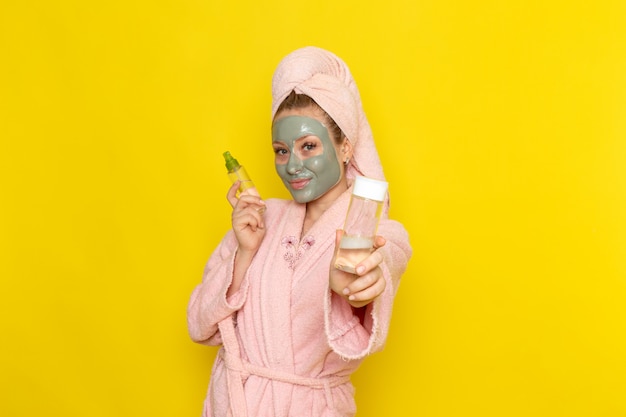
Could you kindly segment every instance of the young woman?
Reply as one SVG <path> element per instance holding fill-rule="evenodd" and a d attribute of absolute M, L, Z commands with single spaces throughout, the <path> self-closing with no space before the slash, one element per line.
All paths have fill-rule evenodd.
<path fill-rule="evenodd" d="M 355 275 L 334 268 L 335 249 L 340 238 L 355 176 L 359 175 L 384 180 L 382 169 L 356 85 L 345 63 L 332 53 L 315 47 L 307 47 L 291 53 L 281 61 L 273 77 L 272 139 L 277 173 L 294 200 L 261 199 L 257 196 L 244 194 L 236 198 L 237 183 L 232 186 L 226 197 L 233 207 L 232 227 L 209 259 L 201 282 L 192 294 L 188 309 L 188 326 L 192 340 L 207 345 L 222 345 L 213 368 L 203 416 L 354 416 L 356 409 L 350 376 L 368 354 L 381 349 L 385 341 L 391 316 L 394 295 L 411 254 L 408 236 L 402 225 L 387 218 L 387 199 L 372 253 L 359 264 Z"/>

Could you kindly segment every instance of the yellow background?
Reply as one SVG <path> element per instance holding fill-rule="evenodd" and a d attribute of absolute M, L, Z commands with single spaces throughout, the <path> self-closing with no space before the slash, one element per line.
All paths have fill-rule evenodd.
<path fill-rule="evenodd" d="M 341 1 L 76 1 L 2 2 L 0 9 L 0 416 L 198 416 L 216 349 L 193 344 L 186 334 L 185 309 L 190 292 L 200 280 L 205 261 L 229 225 L 229 208 L 224 198 L 228 185 L 221 153 L 228 149 L 247 167 L 265 197 L 287 197 L 274 172 L 269 141 L 270 76 L 281 57 L 296 48 L 313 44 L 332 50 L 347 61 L 359 85 L 391 187 L 393 216 L 408 228 L 415 253 L 401 286 L 386 350 L 369 358 L 355 376 L 359 416 L 591 416 L 626 416 L 626 3 L 622 1 L 491 1 L 393 0 L 381 2 Z"/>

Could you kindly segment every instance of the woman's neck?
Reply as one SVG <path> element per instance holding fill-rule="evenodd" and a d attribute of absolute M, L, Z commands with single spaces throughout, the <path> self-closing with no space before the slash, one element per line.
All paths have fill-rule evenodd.
<path fill-rule="evenodd" d="M 344 176 L 341 181 L 338 183 L 325 194 L 317 199 L 306 204 L 306 212 L 303 224 L 302 232 L 301 236 L 305 236 L 318 219 L 322 216 L 325 211 L 334 204 L 334 203 L 348 188 L 348 184 L 346 179 Z"/>
<path fill-rule="evenodd" d="M 310 203 L 307 203 L 306 212 L 303 224 L 302 231 L 302 236 L 306 235 L 313 225 L 323 214 L 330 205 L 331 204 L 322 206 L 318 204 L 314 204 Z"/>

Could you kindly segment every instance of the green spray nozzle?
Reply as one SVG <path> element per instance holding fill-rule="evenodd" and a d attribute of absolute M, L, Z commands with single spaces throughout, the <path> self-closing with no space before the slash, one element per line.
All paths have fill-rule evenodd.
<path fill-rule="evenodd" d="M 227 151 L 223 153 L 223 154 L 225 161 L 225 165 L 228 171 L 231 172 L 240 166 L 238 162 L 230 153 L 230 152 Z"/>

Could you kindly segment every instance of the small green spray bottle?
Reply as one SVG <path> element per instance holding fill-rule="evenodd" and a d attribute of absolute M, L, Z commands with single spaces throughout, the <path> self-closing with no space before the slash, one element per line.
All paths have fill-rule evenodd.
<path fill-rule="evenodd" d="M 223 153 L 225 161 L 225 165 L 228 171 L 228 175 L 232 183 L 240 181 L 237 197 L 244 193 L 260 197 L 260 196 L 254 184 L 244 167 L 227 151 Z"/>

